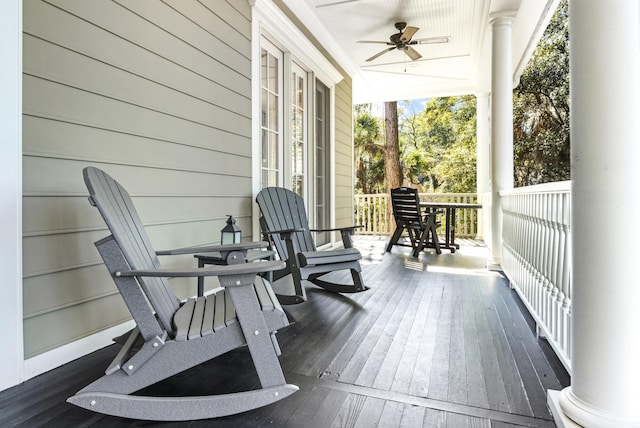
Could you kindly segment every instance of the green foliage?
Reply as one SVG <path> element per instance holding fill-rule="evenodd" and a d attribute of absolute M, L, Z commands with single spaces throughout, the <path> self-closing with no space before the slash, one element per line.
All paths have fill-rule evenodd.
<path fill-rule="evenodd" d="M 379 193 L 384 192 L 384 145 L 382 141 L 382 132 L 383 124 L 381 119 L 372 115 L 370 104 L 356 105 L 354 118 L 355 122 L 354 127 L 354 153 L 356 177 L 356 192 L 365 194 L 370 193 Z"/>
<path fill-rule="evenodd" d="M 475 119 L 476 105 L 474 96 L 463 96 L 461 97 L 447 97 L 430 99 L 421 113 L 404 118 L 401 125 L 401 160 L 404 166 L 405 181 L 418 185 L 425 191 L 434 192 L 476 192 L 476 130 Z"/>
<path fill-rule="evenodd" d="M 407 115 L 408 103 L 400 103 L 399 114 L 399 135 L 400 157 L 404 184 L 409 184 L 423 191 L 434 192 L 476 192 L 476 152 L 475 97 L 471 96 L 430 99 L 423 111 Z M 355 148 L 356 188 L 357 193 L 377 193 L 384 192 L 383 123 L 382 119 L 371 116 L 371 105 L 359 105 L 355 110 L 354 143 Z"/>
<path fill-rule="evenodd" d="M 566 180 L 570 178 L 570 127 L 569 120 L 570 114 L 569 91 L 569 25 L 567 0 L 562 0 L 539 43 L 520 80 L 520 84 L 514 91 L 513 98 L 514 104 L 514 153 L 515 185 L 518 187 L 547 182 Z"/>
<path fill-rule="evenodd" d="M 570 179 L 569 26 L 567 0 L 562 0 L 513 93 L 514 119 L 514 177 L 516 187 Z M 475 96 L 463 96 L 430 99 L 422 112 L 408 112 L 410 103 L 401 101 L 399 111 L 399 149 L 404 182 L 427 192 L 450 192 L 463 193 L 476 192 L 476 107 Z M 362 105 L 355 108 L 355 128 L 356 192 L 379 193 L 384 192 L 384 162 L 383 119 L 371 115 L 371 105 Z"/>

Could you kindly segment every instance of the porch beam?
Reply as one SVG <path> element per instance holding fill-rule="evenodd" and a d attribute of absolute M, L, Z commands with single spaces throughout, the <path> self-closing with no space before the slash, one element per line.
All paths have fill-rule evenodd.
<path fill-rule="evenodd" d="M 640 114 L 640 4 L 637 0 L 619 0 L 612 2 L 597 0 L 570 1 L 571 77 L 571 92 L 572 190 L 573 296 L 572 385 L 559 393 L 550 393 L 550 404 L 558 426 L 613 427 L 640 427 L 640 336 L 636 328 L 640 323 L 640 284 L 637 268 L 640 252 L 636 244 L 640 238 L 640 230 L 636 227 L 620 230 L 621 225 L 628 224 L 629 213 L 635 212 L 640 204 L 640 171 L 638 167 L 640 132 L 638 121 Z M 604 220 L 620 235 L 615 248 L 605 246 L 602 238 Z"/>
<path fill-rule="evenodd" d="M 491 146 L 490 150 L 491 192 L 491 238 L 490 242 L 491 256 L 487 267 L 492 270 L 501 270 L 502 234 L 502 223 L 503 217 L 499 192 L 513 188 L 513 109 L 512 101 L 513 75 L 512 46 L 512 27 L 515 15 L 513 11 L 492 14 L 490 21 L 492 30 L 492 72 L 491 83 L 492 87 L 491 108 Z"/>

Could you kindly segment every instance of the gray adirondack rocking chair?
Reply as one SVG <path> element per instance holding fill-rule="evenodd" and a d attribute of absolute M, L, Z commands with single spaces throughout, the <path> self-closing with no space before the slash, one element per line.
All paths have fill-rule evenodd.
<path fill-rule="evenodd" d="M 278 294 L 278 298 L 282 304 L 293 304 L 306 301 L 306 291 L 301 281 L 306 280 L 326 290 L 338 293 L 353 293 L 369 290 L 363 283 L 360 263 L 361 253 L 353 246 L 351 236 L 357 226 L 329 229 L 315 230 L 309 228 L 308 219 L 303 200 L 300 196 L 287 189 L 279 187 L 268 187 L 258 193 L 256 200 L 261 212 L 260 224 L 262 232 L 275 248 L 280 259 L 286 261 L 286 268 L 273 273 L 275 281 L 291 273 L 294 286 L 294 295 L 286 295 Z M 334 232 L 339 231 L 342 237 L 344 248 L 324 251 L 317 251 L 311 232 Z M 350 270 L 353 284 L 335 283 L 319 278 L 328 273 L 346 269 Z"/>
<path fill-rule="evenodd" d="M 155 253 L 127 192 L 115 180 L 99 169 L 89 167 L 84 170 L 84 179 L 89 190 L 91 203 L 98 208 L 112 234 L 95 243 L 137 325 L 103 376 L 81 390 L 66 401 L 93 411 L 128 418 L 150 420 L 189 420 L 210 418 L 239 413 L 272 403 L 290 395 L 299 388 L 286 383 L 278 358 L 280 352 L 274 332 L 288 325 L 288 321 L 270 285 L 256 274 L 282 268 L 284 264 L 278 261 L 245 263 L 244 258 L 248 249 L 266 246 L 266 242 L 257 244 L 203 247 Z M 262 389 L 217 395 L 186 397 L 154 397 L 129 394 L 246 344 L 249 349 Z M 232 265 L 179 270 L 162 269 L 157 255 L 185 254 L 203 251 L 223 251 Z M 170 288 L 166 277 L 191 277 L 218 276 L 221 287 L 217 292 L 181 303 Z"/>

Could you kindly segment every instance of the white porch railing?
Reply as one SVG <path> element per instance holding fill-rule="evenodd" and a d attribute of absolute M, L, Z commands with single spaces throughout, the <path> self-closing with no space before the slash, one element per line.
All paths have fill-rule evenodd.
<path fill-rule="evenodd" d="M 355 196 L 355 219 L 356 223 L 365 227 L 356 229 L 356 234 L 367 235 L 389 235 L 393 232 L 388 217 L 390 199 L 388 194 L 363 194 Z M 456 225 L 455 225 L 456 237 L 465 238 L 476 238 L 478 234 L 478 210 L 474 209 L 456 209 Z M 420 201 L 429 202 L 477 203 L 477 193 L 419 193 Z M 441 236 L 444 236 L 444 232 L 440 230 Z"/>
<path fill-rule="evenodd" d="M 537 323 L 539 333 L 545 336 L 566 368 L 571 374 L 571 283 L 570 272 L 571 266 L 570 213 L 571 193 L 569 181 L 520 188 L 500 193 L 503 215 L 503 247 L 501 264 L 506 275 Z"/>
<path fill-rule="evenodd" d="M 538 333 L 545 336 L 566 368 L 571 373 L 571 271 L 570 208 L 571 198 L 570 181 L 520 188 L 500 193 L 503 216 L 503 228 L 502 232 L 503 246 L 501 264 L 505 274 L 536 322 Z M 388 235 L 392 233 L 388 219 L 387 206 L 391 201 L 386 193 L 365 195 L 355 195 L 356 224 L 364 225 L 355 233 L 367 235 Z M 478 209 L 456 210 L 456 236 L 476 238 L 478 223 Z M 424 201 L 476 203 L 477 194 L 423 194 L 419 197 Z M 491 198 L 487 193 L 483 198 L 485 218 L 490 226 Z M 484 237 L 490 247 L 489 237 Z M 490 229 L 485 227 L 485 233 Z"/>

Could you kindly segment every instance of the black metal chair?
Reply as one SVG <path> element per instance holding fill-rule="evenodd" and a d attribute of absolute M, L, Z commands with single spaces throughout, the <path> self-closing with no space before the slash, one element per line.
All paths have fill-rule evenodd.
<path fill-rule="evenodd" d="M 438 225 L 436 219 L 437 212 L 433 211 L 423 212 L 418 195 L 417 189 L 405 187 L 391 189 L 391 198 L 393 213 L 396 224 L 396 228 L 386 248 L 386 252 L 390 252 L 394 245 L 409 246 L 413 248 L 412 256 L 417 257 L 420 252 L 426 247 L 431 247 L 435 248 L 437 255 L 441 253 L 437 231 Z M 406 230 L 408 234 L 410 244 L 404 244 L 400 239 L 402 235 Z"/>

